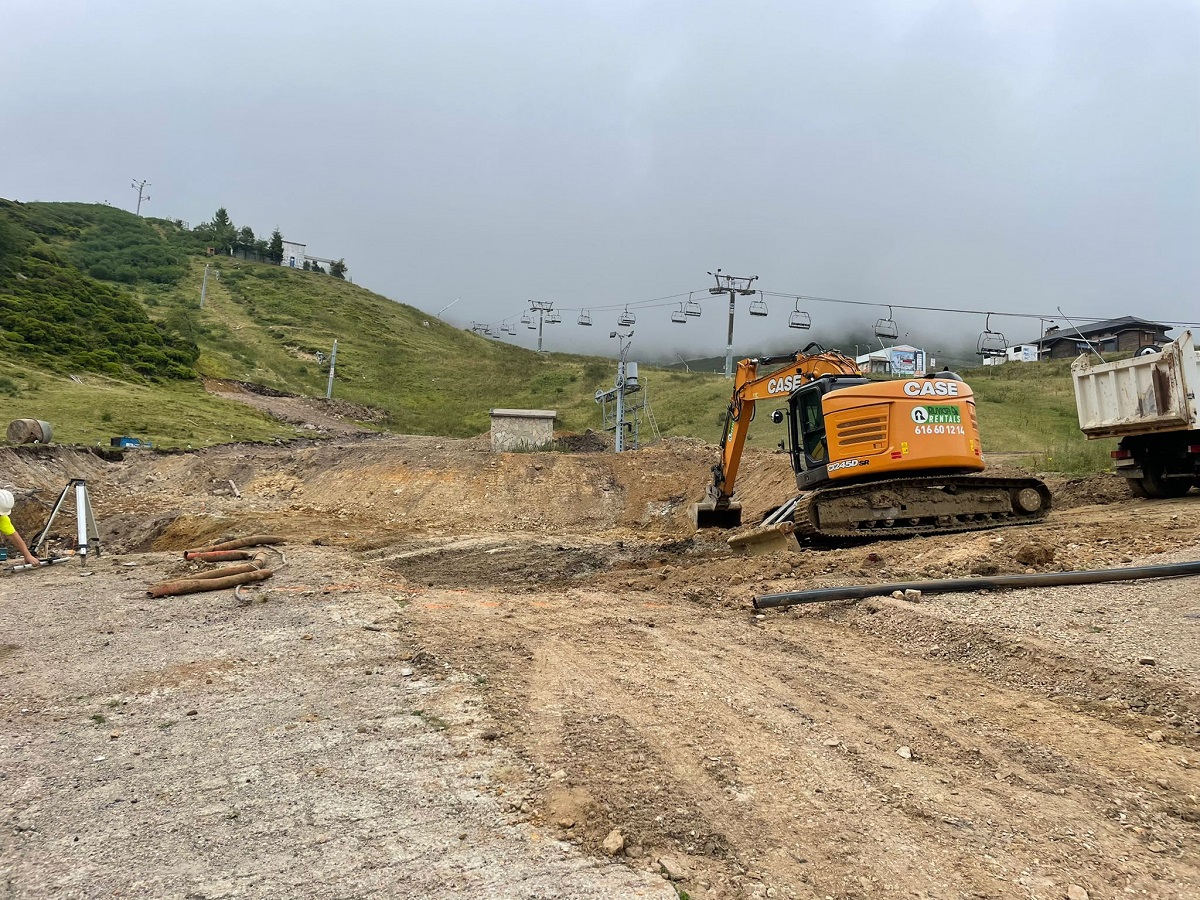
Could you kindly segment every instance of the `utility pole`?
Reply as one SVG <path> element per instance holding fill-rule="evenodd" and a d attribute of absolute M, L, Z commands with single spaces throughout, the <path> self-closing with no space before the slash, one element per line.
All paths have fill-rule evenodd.
<path fill-rule="evenodd" d="M 335 339 L 332 346 L 327 384 L 326 399 L 331 399 L 334 377 L 338 341 Z"/>
<path fill-rule="evenodd" d="M 131 187 L 138 191 L 138 198 L 136 211 L 136 215 L 140 216 L 140 207 L 143 201 L 149 202 L 150 196 L 144 193 L 146 187 L 150 186 L 150 183 L 144 179 L 140 182 L 136 179 L 132 179 Z"/>
<path fill-rule="evenodd" d="M 727 347 L 724 373 L 726 378 L 732 377 L 733 371 L 733 340 L 734 330 L 735 300 L 738 295 L 753 295 L 756 291 L 752 288 L 752 284 L 759 276 L 743 277 L 723 274 L 719 267 L 715 273 L 709 272 L 716 280 L 716 286 L 709 289 L 710 294 L 729 294 L 729 309 Z"/>
<path fill-rule="evenodd" d="M 538 314 L 538 336 L 537 351 L 540 353 L 543 349 L 543 328 L 544 324 L 547 320 L 547 314 L 553 310 L 553 302 L 541 301 L 531 301 L 530 305 L 531 310 Z M 552 323 L 557 319 L 551 318 L 549 321 Z"/>

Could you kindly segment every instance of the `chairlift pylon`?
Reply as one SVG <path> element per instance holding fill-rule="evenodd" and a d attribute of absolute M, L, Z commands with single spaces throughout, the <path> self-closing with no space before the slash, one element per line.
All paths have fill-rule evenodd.
<path fill-rule="evenodd" d="M 990 313 L 988 313 L 985 322 L 985 330 L 981 332 L 977 341 L 977 354 L 983 358 L 992 358 L 1006 356 L 1008 344 L 1004 334 L 990 329 Z"/>
<path fill-rule="evenodd" d="M 874 331 L 875 336 L 882 340 L 894 340 L 899 337 L 898 327 L 892 316 L 892 308 L 888 305 L 889 313 L 888 318 L 879 318 L 875 324 Z"/>
<path fill-rule="evenodd" d="M 577 320 L 577 324 L 583 326 L 592 326 L 592 320 L 588 310 L 581 310 Z"/>
<path fill-rule="evenodd" d="M 752 300 L 749 306 L 749 315 L 763 317 L 768 316 L 768 308 L 766 303 L 760 291 L 757 299 Z"/>
<path fill-rule="evenodd" d="M 671 312 L 671 322 L 679 324 L 686 324 L 687 319 L 683 303 L 681 303 L 678 309 Z"/>
<path fill-rule="evenodd" d="M 807 329 L 811 328 L 811 315 L 807 312 L 799 309 L 800 300 L 797 296 L 795 310 L 789 315 L 788 327 L 798 329 Z"/>
<path fill-rule="evenodd" d="M 685 315 L 691 317 L 699 317 L 702 313 L 702 309 L 700 303 L 692 298 L 691 291 L 688 296 L 688 300 L 683 304 L 683 310 Z"/>
<path fill-rule="evenodd" d="M 622 314 L 618 318 L 618 325 L 622 327 L 626 327 L 634 325 L 636 322 L 636 315 L 626 306 Z"/>

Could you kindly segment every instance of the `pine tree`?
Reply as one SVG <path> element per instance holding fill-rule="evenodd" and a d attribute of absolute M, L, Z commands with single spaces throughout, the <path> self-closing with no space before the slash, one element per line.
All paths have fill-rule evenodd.
<path fill-rule="evenodd" d="M 237 231 L 225 208 L 221 207 L 216 212 L 209 226 L 211 230 L 213 243 L 225 252 L 232 252 L 237 239 Z"/>
<path fill-rule="evenodd" d="M 331 263 L 329 270 L 329 274 L 336 278 L 344 280 L 347 269 L 344 259 L 340 259 L 335 262 Z"/>
<path fill-rule="evenodd" d="M 269 261 L 279 264 L 283 261 L 283 238 L 280 231 L 277 227 L 273 232 L 268 249 L 268 257 Z"/>

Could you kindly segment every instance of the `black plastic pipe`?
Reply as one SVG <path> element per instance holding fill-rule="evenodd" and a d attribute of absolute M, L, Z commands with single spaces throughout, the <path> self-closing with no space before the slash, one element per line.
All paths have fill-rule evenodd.
<path fill-rule="evenodd" d="M 753 606 L 759 609 L 889 595 L 895 591 L 918 590 L 925 594 L 977 591 L 1009 587 L 1024 587 L 1090 584 L 1185 576 L 1200 574 L 1200 560 L 1188 562 L 1150 566 L 1024 575 L 1010 575 L 849 586 L 764 595 L 753 597 Z"/>

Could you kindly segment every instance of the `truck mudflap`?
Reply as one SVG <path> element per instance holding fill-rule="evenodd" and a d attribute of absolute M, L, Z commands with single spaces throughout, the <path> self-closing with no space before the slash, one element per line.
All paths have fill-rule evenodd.
<path fill-rule="evenodd" d="M 1048 487 L 1038 478 L 1008 478 L 968 475 L 899 478 L 819 489 L 799 496 L 792 514 L 796 539 L 871 539 L 952 533 L 1034 523 L 1046 519 L 1053 501 Z"/>

